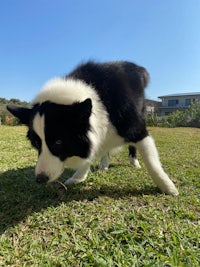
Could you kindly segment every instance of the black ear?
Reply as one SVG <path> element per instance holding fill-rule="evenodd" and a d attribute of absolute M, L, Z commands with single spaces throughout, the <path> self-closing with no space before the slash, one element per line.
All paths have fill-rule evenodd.
<path fill-rule="evenodd" d="M 12 113 L 13 115 L 19 119 L 21 123 L 28 125 L 29 123 L 31 113 L 31 109 L 17 106 L 13 105 L 8 105 L 7 107 L 8 111 Z"/>
<path fill-rule="evenodd" d="M 89 118 L 91 114 L 92 108 L 92 100 L 89 98 L 80 103 L 78 103 L 78 107 L 79 117 L 82 119 L 89 119 Z"/>

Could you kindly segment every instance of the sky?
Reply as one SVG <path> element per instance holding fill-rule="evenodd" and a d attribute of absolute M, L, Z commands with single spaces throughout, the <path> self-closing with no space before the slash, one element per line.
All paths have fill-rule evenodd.
<path fill-rule="evenodd" d="M 30 102 L 47 80 L 59 76 L 64 76 L 80 63 L 89 60 L 102 61 L 126 60 L 134 62 L 146 68 L 150 74 L 151 81 L 146 91 L 146 98 L 157 100 L 158 96 L 177 93 L 200 92 L 200 0 L 67 0 L 8 0 L 0 2 L 0 97 L 8 99 L 14 98 Z"/>

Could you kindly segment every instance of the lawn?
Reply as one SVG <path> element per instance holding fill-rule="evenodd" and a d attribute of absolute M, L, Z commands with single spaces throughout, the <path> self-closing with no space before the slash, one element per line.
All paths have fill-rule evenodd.
<path fill-rule="evenodd" d="M 98 162 L 95 162 L 87 179 L 84 183 L 66 188 L 60 183 L 53 183 L 48 186 L 39 185 L 35 183 L 34 171 L 37 155 L 25 138 L 26 128 L 21 126 L 17 127 L 0 126 L 0 266 L 68 266 L 72 267 L 87 266 L 123 267 L 130 266 L 185 266 L 189 267 L 200 266 L 200 129 L 182 128 L 167 129 L 161 128 L 153 128 L 149 129 L 156 142 L 164 168 L 178 188 L 180 193 L 179 197 L 173 197 L 162 194 L 154 185 L 142 162 L 142 169 L 137 170 L 129 166 L 126 148 L 118 154 L 111 157 L 111 165 L 109 171 L 97 171 Z M 67 169 L 60 180 L 61 182 L 73 173 Z"/>

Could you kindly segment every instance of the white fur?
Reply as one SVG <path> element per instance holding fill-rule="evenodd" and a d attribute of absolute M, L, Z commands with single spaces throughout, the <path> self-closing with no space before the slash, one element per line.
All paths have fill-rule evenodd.
<path fill-rule="evenodd" d="M 173 182 L 170 180 L 168 176 L 164 171 L 160 162 L 158 152 L 155 145 L 154 141 L 151 136 L 147 136 L 142 141 L 135 143 L 136 147 L 141 154 L 143 158 L 145 164 L 152 178 L 155 183 L 162 191 L 163 192 L 172 195 L 178 195 L 178 191 L 175 186 Z"/>
<path fill-rule="evenodd" d="M 67 79 L 67 80 L 60 78 L 56 78 L 46 83 L 46 84 L 36 98 L 34 99 L 33 104 L 37 103 L 41 103 L 47 101 L 52 101 L 53 103 L 69 105 L 77 101 L 82 102 L 88 98 L 92 98 L 92 113 L 90 117 L 90 124 L 92 127 L 92 131 L 89 131 L 88 136 L 91 142 L 94 144 L 93 149 L 91 156 L 93 159 L 93 156 L 101 156 L 105 154 L 105 152 L 109 151 L 114 148 L 120 146 L 124 144 L 123 138 L 117 135 L 116 129 L 111 125 L 108 118 L 108 114 L 105 108 L 94 89 L 90 86 L 83 82 L 79 80 Z"/>
<path fill-rule="evenodd" d="M 45 174 L 49 176 L 50 182 L 57 179 L 63 171 L 65 166 L 72 168 L 77 169 L 74 175 L 66 181 L 66 184 L 77 183 L 81 182 L 85 180 L 89 171 L 92 162 L 94 158 L 104 156 L 99 168 L 106 169 L 109 163 L 108 153 L 114 148 L 124 145 L 124 140 L 117 134 L 116 130 L 110 122 L 106 109 L 100 100 L 94 89 L 90 86 L 81 81 L 73 80 L 74 79 L 66 80 L 59 77 L 48 82 L 43 88 L 33 102 L 33 104 L 49 101 L 59 104 L 64 104 L 69 105 L 75 102 L 81 102 L 88 98 L 92 98 L 92 113 L 89 120 L 92 129 L 88 133 L 88 137 L 91 143 L 91 152 L 88 158 L 84 159 L 77 157 L 68 158 L 64 163 L 57 157 L 53 156 L 46 145 L 44 133 L 44 116 L 40 116 L 36 113 L 33 124 L 33 128 L 42 140 L 42 150 L 36 166 L 36 175 L 41 174 Z M 175 186 L 164 171 L 161 165 L 156 147 L 153 140 L 149 135 L 141 141 L 135 144 L 134 144 L 141 154 L 143 158 L 148 170 L 154 181 L 163 192 L 173 195 L 178 195 L 178 192 Z M 139 162 L 135 159 L 131 159 L 130 161 L 134 166 L 139 167 Z"/>
<path fill-rule="evenodd" d="M 107 170 L 109 166 L 109 154 L 108 153 L 104 155 L 101 159 L 101 161 L 99 165 L 99 170 Z"/>
<path fill-rule="evenodd" d="M 33 128 L 40 138 L 42 142 L 42 146 L 41 153 L 39 156 L 38 161 L 36 165 L 35 172 L 36 176 L 39 174 L 46 174 L 49 178 L 49 182 L 55 180 L 54 177 L 59 177 L 62 173 L 64 169 L 64 163 L 60 161 L 58 157 L 54 156 L 49 150 L 47 146 L 45 141 L 44 126 L 44 116 L 39 116 L 39 114 L 36 114 L 36 115 L 33 122 Z"/>
<path fill-rule="evenodd" d="M 109 155 L 108 153 L 102 157 L 99 165 L 99 170 L 108 170 L 109 166 Z M 137 169 L 141 168 L 141 166 L 137 158 L 135 158 L 131 156 L 129 156 L 129 159 L 130 165 L 134 167 L 135 168 L 139 168 Z M 113 152 L 115 153 L 120 151 L 121 149 L 121 147 L 120 147 L 116 149 L 113 150 L 115 151 L 111 151 L 111 153 Z"/>
<path fill-rule="evenodd" d="M 130 165 L 134 167 L 135 168 L 136 168 L 140 169 L 141 167 L 140 163 L 139 163 L 138 159 L 131 156 L 129 156 L 129 159 Z"/>
<path fill-rule="evenodd" d="M 46 101 L 52 101 L 53 103 L 69 105 L 77 101 L 83 101 L 90 96 L 97 99 L 97 96 L 90 86 L 79 80 L 68 79 L 60 78 L 55 78 L 50 80 L 44 85 L 39 93 L 33 101 L 33 105 L 35 103 L 42 103 Z"/>
<path fill-rule="evenodd" d="M 87 163 L 81 167 L 76 171 L 72 177 L 65 181 L 65 184 L 69 185 L 70 184 L 76 184 L 84 181 L 87 177 L 88 173 L 90 169 L 90 164 L 87 164 Z"/>
<path fill-rule="evenodd" d="M 44 118 L 37 115 L 34 119 L 33 128 L 42 140 L 42 151 L 39 157 L 36 169 L 36 175 L 42 173 L 48 174 L 50 178 L 49 183 L 59 177 L 63 170 L 64 166 L 75 169 L 78 169 L 71 179 L 66 181 L 67 184 L 74 182 L 75 183 L 83 181 L 87 176 L 89 169 L 89 167 L 94 158 L 104 155 L 114 148 L 123 145 L 124 143 L 123 139 L 118 135 L 115 128 L 110 124 L 106 110 L 95 91 L 94 89 L 83 82 L 71 79 L 67 80 L 61 78 L 57 78 L 48 82 L 42 89 L 38 96 L 34 99 L 33 104 L 40 103 L 47 101 L 52 101 L 53 103 L 70 105 L 76 102 L 81 102 L 88 98 L 92 98 L 92 113 L 90 117 L 90 124 L 92 128 L 88 133 L 88 137 L 91 142 L 91 152 L 87 160 L 77 157 L 68 158 L 63 164 L 59 159 L 51 154 L 45 142 L 44 129 Z"/>

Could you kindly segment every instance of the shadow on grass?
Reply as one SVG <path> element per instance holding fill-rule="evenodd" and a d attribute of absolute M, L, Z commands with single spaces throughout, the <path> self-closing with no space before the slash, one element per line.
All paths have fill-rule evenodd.
<path fill-rule="evenodd" d="M 10 170 L 0 174 L 0 233 L 4 232 L 8 228 L 16 224 L 24 219 L 30 214 L 34 212 L 38 212 L 50 206 L 57 206 L 62 202 L 81 201 L 85 200 L 92 201 L 100 196 L 107 196 L 115 199 L 119 199 L 127 196 L 154 195 L 158 192 L 158 189 L 153 186 L 145 187 L 139 190 L 129 185 L 108 185 L 104 184 L 95 186 L 95 182 L 93 185 L 87 186 L 87 183 L 71 186 L 66 190 L 60 183 L 53 183 L 46 186 L 40 185 L 35 182 L 34 167 L 32 167 L 14 170 Z M 65 171 L 63 176 L 70 177 L 74 173 L 69 170 Z"/>

